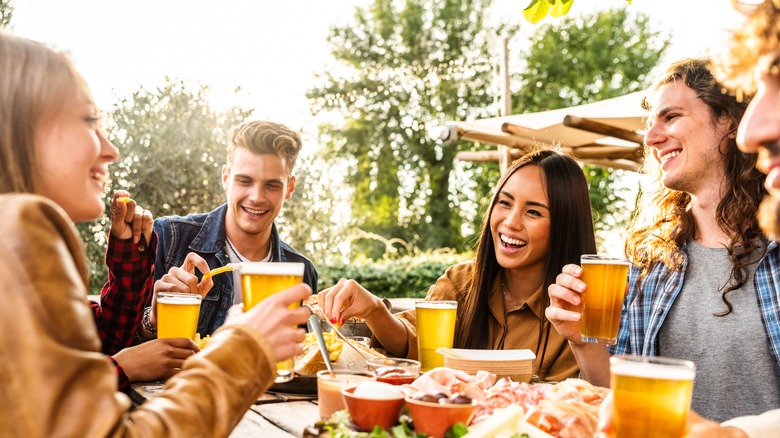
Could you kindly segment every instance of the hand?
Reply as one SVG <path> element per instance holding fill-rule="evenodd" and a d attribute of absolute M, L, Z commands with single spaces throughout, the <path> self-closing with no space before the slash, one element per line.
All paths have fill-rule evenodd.
<path fill-rule="evenodd" d="M 693 411 L 689 410 L 687 420 L 687 431 L 686 438 L 749 438 L 742 430 L 733 427 L 725 427 L 715 422 L 703 418 Z M 596 436 L 599 438 L 610 438 L 615 436 L 614 421 L 614 402 L 613 393 L 611 390 L 607 397 L 603 400 L 599 410 L 598 432 Z"/>
<path fill-rule="evenodd" d="M 282 361 L 303 353 L 302 343 L 305 338 L 305 330 L 296 327 L 305 323 L 311 314 L 310 310 L 306 307 L 290 309 L 288 305 L 306 300 L 311 294 L 310 286 L 302 283 L 275 294 L 263 300 L 247 312 L 243 313 L 243 303 L 231 307 L 225 324 L 242 324 L 247 325 L 258 332 L 270 345 L 277 361 Z"/>
<path fill-rule="evenodd" d="M 550 299 L 550 306 L 544 311 L 547 318 L 564 338 L 575 344 L 581 344 L 581 314 L 579 308 L 581 301 L 581 294 L 587 290 L 586 284 L 580 280 L 583 273 L 581 266 L 570 264 L 563 267 L 562 273 L 557 276 L 556 283 L 549 286 L 548 291 Z"/>
<path fill-rule="evenodd" d="M 170 338 L 168 339 L 157 339 L 135 346 L 123 349 L 113 356 L 116 361 L 122 368 L 130 382 L 149 381 L 167 379 L 180 370 L 185 360 L 201 350 L 192 340 L 185 338 Z"/>
<path fill-rule="evenodd" d="M 196 268 L 203 274 L 210 271 L 207 263 L 202 257 L 190 251 L 181 267 L 173 267 L 154 284 L 154 292 L 152 302 L 152 311 L 149 318 L 151 323 L 156 326 L 156 298 L 158 292 L 173 292 L 199 294 L 201 297 L 205 297 L 213 286 L 213 282 L 212 278 L 208 278 L 198 283 L 198 280 L 194 273 Z"/>
<path fill-rule="evenodd" d="M 614 412 L 614 403 L 613 392 L 611 390 L 600 405 L 598 413 L 599 417 L 596 437 L 601 438 L 609 438 L 614 436 L 614 422 L 613 418 Z"/>
<path fill-rule="evenodd" d="M 110 208 L 111 222 L 111 232 L 116 238 L 124 240 L 132 237 L 134 243 L 139 243 L 142 234 L 146 243 L 150 242 L 153 229 L 153 217 L 150 211 L 144 209 L 138 206 L 135 201 L 129 198 L 129 193 L 123 190 L 119 190 L 113 194 L 113 200 Z M 130 200 L 123 202 L 118 199 L 127 198 Z M 140 251 L 146 249 L 138 247 Z"/>
<path fill-rule="evenodd" d="M 718 423 L 708 420 L 700 416 L 693 411 L 689 411 L 687 425 L 688 431 L 687 438 L 748 438 L 748 435 L 740 429 L 733 427 L 729 427 L 723 426 Z"/>
<path fill-rule="evenodd" d="M 318 303 L 327 317 L 333 322 L 337 322 L 342 323 L 351 317 L 367 318 L 380 307 L 385 308 L 384 303 L 377 297 L 364 288 L 357 281 L 350 279 L 342 279 L 334 286 L 318 293 Z"/>

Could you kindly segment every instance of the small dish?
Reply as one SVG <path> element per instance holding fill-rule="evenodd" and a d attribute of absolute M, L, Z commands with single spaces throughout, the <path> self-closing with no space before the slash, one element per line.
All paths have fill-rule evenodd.
<path fill-rule="evenodd" d="M 405 402 L 402 392 L 400 398 L 380 399 L 363 398 L 355 395 L 354 393 L 358 386 L 342 389 L 341 393 L 343 397 L 353 423 L 359 430 L 366 431 L 370 431 L 376 426 L 388 429 L 399 423 L 399 419 Z"/>
<path fill-rule="evenodd" d="M 442 438 L 445 434 L 454 424 L 459 423 L 468 425 L 475 406 L 474 400 L 468 404 L 444 404 L 422 401 L 407 397 L 405 401 L 414 425 L 416 434 L 426 434 L 431 438 Z"/>

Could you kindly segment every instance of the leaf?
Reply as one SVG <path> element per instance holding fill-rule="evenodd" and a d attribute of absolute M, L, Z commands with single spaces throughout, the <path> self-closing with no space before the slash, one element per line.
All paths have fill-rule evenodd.
<path fill-rule="evenodd" d="M 556 0 L 558 1 L 553 0 L 551 15 L 554 17 L 562 17 L 568 13 L 573 3 L 573 0 Z"/>
<path fill-rule="evenodd" d="M 534 0 L 523 10 L 523 14 L 526 20 L 534 24 L 538 23 L 542 20 L 549 14 L 551 7 L 549 0 Z"/>

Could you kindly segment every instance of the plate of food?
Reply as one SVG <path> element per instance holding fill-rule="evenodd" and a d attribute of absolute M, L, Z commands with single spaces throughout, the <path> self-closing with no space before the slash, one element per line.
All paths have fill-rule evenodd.
<path fill-rule="evenodd" d="M 272 385 L 268 391 L 298 394 L 316 394 L 317 388 L 316 373 L 327 368 L 321 352 L 313 333 L 307 333 L 303 344 L 304 350 L 303 354 L 295 358 L 295 376 L 291 381 Z M 324 332 L 323 336 L 328 347 L 330 357 L 334 370 L 365 371 L 370 371 L 366 359 L 382 359 L 387 358 L 382 353 L 359 342 L 351 340 L 344 341 L 330 332 Z M 353 347 L 345 346 L 343 342 L 348 342 Z"/>

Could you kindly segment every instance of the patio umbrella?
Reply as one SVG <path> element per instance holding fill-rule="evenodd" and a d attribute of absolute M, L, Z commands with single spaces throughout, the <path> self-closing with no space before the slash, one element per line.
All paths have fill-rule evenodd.
<path fill-rule="evenodd" d="M 643 161 L 643 145 L 646 111 L 641 108 L 641 101 L 646 92 L 641 91 L 618 97 L 588 104 L 553 110 L 470 121 L 450 122 L 444 127 L 438 127 L 431 130 L 432 137 L 445 141 L 467 140 L 503 146 L 494 151 L 460 152 L 456 158 L 466 161 L 501 161 L 503 153 L 509 162 L 534 148 L 547 148 L 558 147 L 582 162 L 593 165 L 638 171 Z"/>

